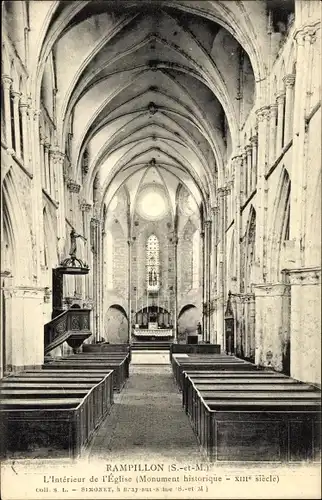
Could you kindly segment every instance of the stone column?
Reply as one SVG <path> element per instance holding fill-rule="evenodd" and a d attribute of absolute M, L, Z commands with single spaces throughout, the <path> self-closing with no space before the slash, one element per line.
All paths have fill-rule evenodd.
<path fill-rule="evenodd" d="M 19 113 L 19 106 L 20 98 L 21 94 L 19 92 L 11 90 L 11 94 L 13 101 L 14 126 L 15 136 L 15 148 L 16 156 L 21 159 L 21 149 L 20 134 Z"/>
<path fill-rule="evenodd" d="M 29 112 L 32 117 L 30 121 L 30 155 L 32 159 L 32 170 L 33 174 L 32 185 L 32 196 L 33 202 L 32 206 L 33 218 L 33 232 L 32 236 L 33 248 L 33 255 L 35 267 L 34 275 L 41 279 L 41 267 L 44 263 L 44 242 L 43 219 L 43 209 L 42 190 L 41 171 L 43 167 L 42 160 L 40 157 L 39 136 L 39 119 L 41 111 L 34 109 L 30 104 L 29 108 Z"/>
<path fill-rule="evenodd" d="M 84 237 L 86 237 L 88 243 L 90 242 L 90 214 L 92 206 L 91 204 L 86 202 L 86 200 L 83 200 L 80 204 L 80 208 L 81 212 L 85 215 L 83 215 L 85 222 L 84 227 L 85 225 L 85 232 Z M 85 296 L 86 300 L 91 299 L 90 295 L 89 284 L 89 278 L 88 274 L 85 278 Z M 89 265 L 90 259 L 90 245 L 87 243 L 86 261 Z"/>
<path fill-rule="evenodd" d="M 305 219 L 306 180 L 307 160 L 305 152 L 306 136 L 305 126 L 306 108 L 308 103 L 307 96 L 309 81 L 309 73 L 311 70 L 311 45 L 315 40 L 315 35 L 316 27 L 307 26 L 295 33 L 295 38 L 297 45 L 297 67 L 301 69 L 301 77 L 296 79 L 295 86 L 293 141 L 292 155 L 294 168 L 298 174 L 292 179 L 291 202 L 291 206 L 295 213 L 299 213 L 298 217 L 291 218 L 290 234 L 290 238 L 296 241 L 296 265 L 301 268 L 304 264 L 304 247 L 303 243 L 305 235 L 303 232 L 303 226 Z"/>
<path fill-rule="evenodd" d="M 233 158 L 235 175 L 235 189 L 234 193 L 235 199 L 235 215 L 234 213 L 235 221 L 235 239 L 234 244 L 236 260 L 236 279 L 237 277 L 236 285 L 237 291 L 240 291 L 240 283 L 241 279 L 240 270 L 240 240 L 242 232 L 242 228 L 241 225 L 242 221 L 241 214 L 241 199 L 242 195 L 241 190 L 241 176 L 242 156 L 237 156 Z"/>
<path fill-rule="evenodd" d="M 245 150 L 241 155 L 242 159 L 241 179 L 241 190 L 242 204 L 246 201 L 247 197 L 247 155 Z"/>
<path fill-rule="evenodd" d="M 6 361 L 9 371 L 16 371 L 24 369 L 40 368 L 44 360 L 44 326 L 43 315 L 44 289 L 30 286 L 18 286 L 4 291 L 6 304 L 6 319 L 8 330 L 10 326 L 9 342 L 6 346 Z"/>
<path fill-rule="evenodd" d="M 127 240 L 128 246 L 128 323 L 129 321 L 128 330 L 128 342 L 132 341 L 131 340 L 132 330 L 132 299 L 131 301 L 132 292 L 131 294 L 132 288 L 132 247 L 134 242 L 130 238 Z M 138 287 L 138 282 L 136 286 Z"/>
<path fill-rule="evenodd" d="M 23 153 L 23 158 L 24 166 L 29 170 L 30 166 L 29 164 L 30 160 L 29 155 L 29 138 L 28 121 L 27 110 L 28 106 L 27 102 L 20 100 L 20 109 L 22 125 L 22 131 Z"/>
<path fill-rule="evenodd" d="M 265 197 L 266 182 L 265 178 L 267 157 L 268 153 L 267 149 L 268 119 L 269 107 L 264 107 L 257 110 L 258 124 L 258 165 L 257 194 L 256 231 L 256 258 L 259 272 L 258 281 L 264 280 L 265 266 L 266 231 L 265 220 L 266 216 L 265 212 L 266 206 L 266 195 Z"/>
<path fill-rule="evenodd" d="M 45 165 L 45 138 L 44 134 L 40 131 L 39 136 L 40 137 L 39 144 L 39 150 L 40 166 L 41 170 L 42 188 L 46 189 L 47 183 L 47 171 Z"/>
<path fill-rule="evenodd" d="M 256 308 L 255 351 L 255 363 L 258 365 L 271 367 L 278 371 L 283 371 L 283 358 L 286 344 L 289 338 L 289 306 L 290 296 L 289 285 L 284 283 L 276 283 L 274 284 L 262 284 L 254 285 Z"/>
<path fill-rule="evenodd" d="M 257 135 L 256 135 L 251 138 L 252 150 L 252 167 L 251 186 L 251 191 L 253 191 L 256 189 L 257 181 L 257 146 L 258 142 Z"/>
<path fill-rule="evenodd" d="M 284 139 L 284 143 L 286 144 L 290 141 L 292 137 L 293 127 L 293 114 L 294 96 L 294 92 L 295 74 L 288 74 L 283 79 L 286 91 L 285 94 L 285 116 Z"/>
<path fill-rule="evenodd" d="M 247 198 L 249 197 L 252 191 L 252 175 L 253 177 L 252 168 L 252 147 L 250 144 L 246 146 L 247 164 Z"/>
<path fill-rule="evenodd" d="M 276 97 L 277 107 L 277 124 L 276 145 L 276 156 L 277 158 L 280 154 L 283 146 L 284 120 L 284 107 L 285 95 L 286 94 L 282 93 Z"/>
<path fill-rule="evenodd" d="M 174 286 L 174 309 L 173 316 L 174 338 L 174 342 L 177 342 L 177 326 L 178 304 L 178 245 L 179 239 L 177 235 L 174 235 L 174 271 L 175 275 Z M 171 294 L 169 293 L 170 311 L 171 309 Z"/>
<path fill-rule="evenodd" d="M 211 254 L 211 281 L 210 285 L 211 289 L 211 302 L 213 305 L 211 309 L 212 317 L 212 328 L 210 336 L 210 343 L 217 343 L 217 285 L 216 281 L 217 277 L 217 260 L 218 254 L 217 250 L 218 240 L 218 234 L 219 212 L 219 206 L 215 206 L 211 208 L 212 218 L 212 226 L 211 235 L 212 239 Z"/>
<path fill-rule="evenodd" d="M 76 217 L 78 205 L 77 200 L 80 189 L 81 186 L 75 181 L 71 179 L 68 179 L 67 184 L 67 188 L 72 194 L 72 210 L 73 216 L 71 221 L 73 225 L 76 225 Z"/>
<path fill-rule="evenodd" d="M 49 161 L 49 157 L 50 143 L 45 140 L 44 143 L 44 167 L 46 174 L 45 176 L 46 180 L 45 188 L 49 194 L 52 194 L 51 183 L 51 177 Z"/>
<path fill-rule="evenodd" d="M 299 380 L 310 383 L 321 384 L 321 267 L 315 267 L 313 268 L 304 268 L 288 270 L 291 289 L 291 323 L 290 327 L 291 333 L 290 349 L 291 365 L 291 376 Z"/>
<path fill-rule="evenodd" d="M 63 257 L 63 252 L 65 244 L 66 232 L 66 227 L 65 200 L 65 187 L 63 175 L 63 165 L 65 157 L 64 153 L 60 152 L 58 149 L 54 149 L 51 153 L 51 158 L 56 179 L 58 208 L 57 213 L 57 226 L 58 248 L 59 259 L 61 260 Z"/>
<path fill-rule="evenodd" d="M 210 341 L 211 334 L 210 327 L 210 313 L 211 291 L 211 220 L 205 220 L 204 224 L 205 236 L 205 289 L 206 287 L 205 294 L 205 303 L 207 304 L 206 319 L 206 340 Z"/>
<path fill-rule="evenodd" d="M 12 78 L 6 75 L 2 75 L 2 80 L 4 99 L 4 107 L 5 127 L 6 143 L 9 150 L 12 150 L 12 143 L 11 122 L 10 91 L 12 83 Z"/>
<path fill-rule="evenodd" d="M 276 135 L 277 131 L 276 127 L 277 111 L 277 104 L 273 104 L 270 106 L 269 113 L 269 144 L 268 153 L 269 167 L 271 167 L 274 162 L 276 158 Z"/>
<path fill-rule="evenodd" d="M 99 285 L 100 281 L 99 276 L 100 269 L 99 256 L 99 241 L 100 219 L 93 217 L 91 220 L 92 245 L 93 255 L 93 299 L 94 305 L 93 309 L 94 317 L 93 332 L 95 340 L 98 341 L 101 333 L 99 328 L 100 322 L 99 318 L 100 308 L 100 296 Z"/>

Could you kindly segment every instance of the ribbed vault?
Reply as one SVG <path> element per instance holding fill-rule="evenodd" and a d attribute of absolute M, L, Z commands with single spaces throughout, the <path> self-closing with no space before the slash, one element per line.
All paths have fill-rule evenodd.
<path fill-rule="evenodd" d="M 205 214 L 216 202 L 216 190 L 223 182 L 225 166 L 232 152 L 238 148 L 240 123 L 245 120 L 256 99 L 256 81 L 260 81 L 265 71 L 258 54 L 265 55 L 265 7 L 262 2 L 136 1 L 96 1 L 54 2 L 46 9 L 42 6 L 43 25 L 46 29 L 38 34 L 42 42 L 38 47 L 39 72 L 33 77 L 33 83 L 37 88 L 52 56 L 58 92 L 56 96 L 57 136 L 57 147 L 64 150 L 69 143 L 68 155 L 73 179 L 82 184 L 83 199 L 91 200 L 94 182 L 99 186 L 102 204 L 108 204 L 121 185 L 126 183 L 132 204 L 138 187 L 151 163 L 157 166 L 171 197 L 180 183 L 186 186 L 198 204 L 204 206 Z M 81 162 L 85 151 L 89 159 L 89 174 L 85 182 L 82 177 Z M 250 18 L 256 10 L 256 34 Z"/>

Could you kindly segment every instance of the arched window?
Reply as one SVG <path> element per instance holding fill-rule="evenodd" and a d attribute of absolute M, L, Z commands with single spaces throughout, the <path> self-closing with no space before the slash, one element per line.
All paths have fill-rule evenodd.
<path fill-rule="evenodd" d="M 198 230 L 194 232 L 192 241 L 193 247 L 192 258 L 193 262 L 192 265 L 193 277 L 192 284 L 192 288 L 198 288 L 199 286 L 199 279 L 200 257 L 200 234 Z"/>
<path fill-rule="evenodd" d="M 147 239 L 146 250 L 146 259 L 147 281 L 147 289 L 152 291 L 154 290 L 158 290 L 160 282 L 159 275 L 160 268 L 159 251 L 159 241 L 157 237 L 153 234 Z"/>
<path fill-rule="evenodd" d="M 113 289 L 113 237 L 111 232 L 107 230 L 105 238 L 105 253 L 104 258 L 106 266 L 106 281 L 108 291 Z"/>

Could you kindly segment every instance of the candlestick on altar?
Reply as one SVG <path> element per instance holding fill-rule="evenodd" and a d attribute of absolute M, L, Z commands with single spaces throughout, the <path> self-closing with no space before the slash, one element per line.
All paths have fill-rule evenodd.
<path fill-rule="evenodd" d="M 136 293 L 136 313 L 137 315 L 138 307 L 138 287 L 135 287 Z"/>

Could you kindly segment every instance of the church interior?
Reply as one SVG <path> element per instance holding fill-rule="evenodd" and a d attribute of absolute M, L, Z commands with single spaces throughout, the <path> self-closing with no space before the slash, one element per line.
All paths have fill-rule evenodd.
<path fill-rule="evenodd" d="M 135 414 L 119 415 L 118 397 L 133 398 L 141 390 L 159 426 L 140 437 L 142 448 L 157 439 L 157 446 L 177 446 L 180 456 L 197 458 L 199 447 L 213 460 L 262 460 L 274 460 L 283 453 L 285 460 L 319 460 L 321 351 L 321 3 L 313 0 L 168 1 L 122 0 L 60 1 L 2 1 L 1 167 L 1 389 L 4 394 L 2 452 L 7 456 L 63 449 L 73 456 L 102 441 L 113 418 L 120 431 L 114 435 L 115 449 L 123 445 L 125 456 L 135 432 Z M 171 401 L 175 409 L 174 430 L 162 428 L 162 419 Z M 230 433 L 231 408 L 246 416 Z M 227 428 L 214 430 L 216 412 L 225 414 Z M 166 400 L 158 414 L 153 392 L 160 391 Z M 253 435 L 245 422 L 253 417 L 248 404 L 254 409 Z M 82 410 L 76 425 L 72 417 L 81 405 Z M 74 440 L 61 430 L 70 427 Z M 55 426 L 47 412 L 56 412 Z M 296 410 L 296 423 L 289 415 Z M 269 423 L 260 420 L 265 413 Z"/>

